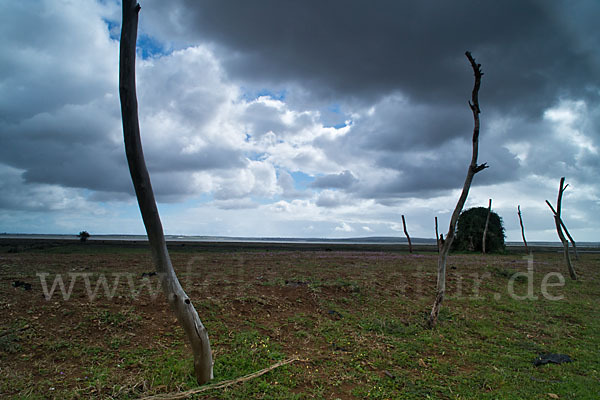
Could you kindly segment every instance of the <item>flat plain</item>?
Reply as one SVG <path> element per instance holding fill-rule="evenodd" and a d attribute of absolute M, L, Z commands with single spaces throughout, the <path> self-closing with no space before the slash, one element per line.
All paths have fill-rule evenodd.
<path fill-rule="evenodd" d="M 581 279 L 571 282 L 559 251 L 535 251 L 530 259 L 518 251 L 492 255 L 451 254 L 448 265 L 448 291 L 436 329 L 427 329 L 426 319 L 435 295 L 437 252 L 425 247 L 410 255 L 405 247 L 389 246 L 212 243 L 172 243 L 169 250 L 179 277 L 209 332 L 214 358 L 215 382 L 236 379 L 295 356 L 297 360 L 251 380 L 193 395 L 203 399 L 600 399 L 600 253 L 583 253 L 575 264 Z M 128 399 L 180 392 L 197 388 L 192 373 L 192 358 L 186 346 L 185 339 L 160 290 L 159 277 L 155 275 L 147 243 L 2 240 L 0 244 L 0 397 L 21 399 L 68 398 L 105 398 Z M 568 354 L 573 362 L 534 366 L 533 359 L 544 353 Z"/>

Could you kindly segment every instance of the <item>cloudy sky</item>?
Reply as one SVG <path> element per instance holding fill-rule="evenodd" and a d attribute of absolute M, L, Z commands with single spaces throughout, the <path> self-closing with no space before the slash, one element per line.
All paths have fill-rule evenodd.
<path fill-rule="evenodd" d="M 466 206 L 486 206 L 489 198 L 506 225 L 508 240 L 521 240 L 516 207 L 520 203 L 529 240 L 557 240 L 553 219 L 544 199 L 554 203 L 561 175 L 570 183 L 563 200 L 564 219 L 576 241 L 600 241 L 600 34 L 597 28 L 600 6 L 597 0 L 410 1 L 390 0 L 227 1 L 141 0 L 137 69 L 140 122 L 145 153 L 166 234 L 301 237 L 402 236 L 401 214 L 405 215 L 411 236 L 433 237 L 435 215 L 444 233 L 465 177 L 471 149 L 472 117 L 468 104 L 474 76 L 464 53 L 468 49 L 482 65 L 480 160 L 491 167 L 476 175 Z M 118 92 L 118 41 L 120 33 L 120 2 L 113 0 L 0 0 L 0 232 L 25 233 L 144 233 L 125 159 Z"/>

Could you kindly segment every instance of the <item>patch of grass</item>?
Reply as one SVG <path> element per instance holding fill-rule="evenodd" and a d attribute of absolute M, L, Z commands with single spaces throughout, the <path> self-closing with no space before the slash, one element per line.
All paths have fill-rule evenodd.
<path fill-rule="evenodd" d="M 361 329 L 385 335 L 400 336 L 400 335 L 404 336 L 413 334 L 422 330 L 422 327 L 417 325 L 411 325 L 404 321 L 397 320 L 392 318 L 381 317 L 379 318 L 364 318 L 359 324 Z"/>
<path fill-rule="evenodd" d="M 3 353 L 13 354 L 21 352 L 23 348 L 22 343 L 25 337 L 30 334 L 29 330 L 30 326 L 26 319 L 18 319 L 11 322 L 8 326 L 4 327 L 0 330 L 0 354 Z"/>
<path fill-rule="evenodd" d="M 19 341 L 19 336 L 16 332 L 12 332 L 3 335 L 0 339 L 0 352 L 9 353 L 17 353 L 21 351 L 22 347 Z"/>
<path fill-rule="evenodd" d="M 88 317 L 89 320 L 98 325 L 107 327 L 118 328 L 122 328 L 133 327 L 139 324 L 141 317 L 135 313 L 132 307 L 118 311 L 108 310 L 102 310 Z"/>
<path fill-rule="evenodd" d="M 233 379 L 256 371 L 266 367 L 275 362 L 285 358 L 279 345 L 271 341 L 269 337 L 261 336 L 257 331 L 244 331 L 236 334 L 229 340 L 221 344 L 227 348 L 227 353 L 216 359 L 214 367 L 215 375 L 221 380 Z"/>
<path fill-rule="evenodd" d="M 314 328 L 315 321 L 313 316 L 308 315 L 304 313 L 297 313 L 287 318 L 287 321 L 302 327 L 311 329 Z"/>

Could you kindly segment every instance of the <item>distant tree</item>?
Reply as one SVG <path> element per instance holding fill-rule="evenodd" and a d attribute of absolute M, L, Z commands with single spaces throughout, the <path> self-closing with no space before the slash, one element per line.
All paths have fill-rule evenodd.
<path fill-rule="evenodd" d="M 452 244 L 452 249 L 462 251 L 474 251 L 481 252 L 483 247 L 482 240 L 489 209 L 484 207 L 475 207 L 464 211 L 460 215 L 457 224 L 456 236 Z M 489 214 L 489 220 L 486 238 L 486 252 L 498 252 L 505 250 L 505 236 L 502 218 L 498 216 L 499 215 L 492 211 Z"/>
<path fill-rule="evenodd" d="M 87 240 L 91 235 L 86 231 L 81 231 L 78 235 L 79 238 L 81 242 L 86 242 Z"/>

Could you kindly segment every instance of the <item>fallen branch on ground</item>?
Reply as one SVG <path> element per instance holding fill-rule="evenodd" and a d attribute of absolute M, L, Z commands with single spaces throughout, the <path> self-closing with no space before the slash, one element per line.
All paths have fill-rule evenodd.
<path fill-rule="evenodd" d="M 183 399 L 196 394 L 210 390 L 226 388 L 235 384 L 247 381 L 265 374 L 277 368 L 300 360 L 298 357 L 294 357 L 281 361 L 266 368 L 239 378 L 203 386 L 199 388 L 177 393 L 167 394 L 161 394 L 142 398 L 139 400 L 162 400 Z"/>

